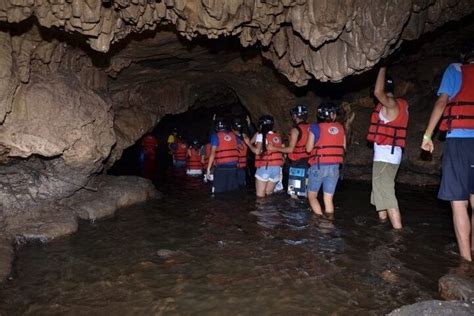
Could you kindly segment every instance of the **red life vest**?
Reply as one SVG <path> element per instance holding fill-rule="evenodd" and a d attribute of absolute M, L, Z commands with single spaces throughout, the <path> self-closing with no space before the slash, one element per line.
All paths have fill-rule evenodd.
<path fill-rule="evenodd" d="M 440 131 L 449 131 L 452 129 L 474 129 L 474 64 L 468 64 L 461 67 L 462 73 L 462 81 L 460 90 L 446 106 L 442 118 L 440 125 Z"/>
<path fill-rule="evenodd" d="M 311 157 L 308 161 L 310 165 L 319 164 L 340 164 L 343 162 L 344 152 L 344 144 L 345 134 L 343 126 L 337 122 L 330 122 L 326 123 L 319 123 L 320 131 L 320 137 L 314 148 L 311 153 Z"/>
<path fill-rule="evenodd" d="M 237 138 L 233 132 L 222 132 L 217 132 L 219 144 L 216 149 L 215 154 L 214 164 L 216 165 L 234 163 L 238 163 L 239 157 Z"/>
<path fill-rule="evenodd" d="M 209 143 L 205 145 L 204 156 L 204 168 L 208 168 L 207 167 L 209 161 L 209 159 L 211 152 L 211 144 Z"/>
<path fill-rule="evenodd" d="M 267 151 L 261 154 L 255 156 L 255 167 L 257 168 L 261 167 L 274 166 L 280 166 L 284 165 L 283 154 L 279 152 L 271 152 L 267 150 Z M 281 138 L 278 133 L 267 133 L 266 140 L 267 144 L 271 144 L 275 147 L 281 147 L 283 146 Z"/>
<path fill-rule="evenodd" d="M 288 158 L 293 161 L 297 161 L 297 160 L 309 158 L 310 156 L 311 155 L 306 152 L 306 143 L 309 135 L 310 125 L 311 124 L 305 123 L 299 123 L 296 128 L 297 128 L 299 133 L 298 136 L 298 140 L 296 144 L 292 153 L 288 154 Z"/>
<path fill-rule="evenodd" d="M 187 145 L 183 142 L 181 140 L 177 140 L 174 145 L 175 147 L 174 146 L 173 156 L 176 161 L 185 161 L 187 156 Z"/>
<path fill-rule="evenodd" d="M 379 145 L 391 145 L 393 150 L 395 146 L 398 146 L 404 148 L 406 144 L 406 140 L 408 121 L 409 114 L 408 113 L 408 104 L 404 99 L 398 98 L 396 100 L 399 107 L 399 114 L 394 120 L 386 123 L 380 120 L 379 114 L 382 108 L 382 104 L 380 102 L 376 107 L 372 114 L 367 139 L 370 142 L 374 142 Z"/>
<path fill-rule="evenodd" d="M 158 144 L 156 137 L 155 137 L 152 135 L 146 135 L 143 139 L 142 143 L 143 149 L 145 156 L 155 156 L 155 154 Z"/>
<path fill-rule="evenodd" d="M 187 169 L 200 170 L 202 169 L 202 166 L 200 152 L 199 150 L 194 148 L 190 148 L 189 151 L 191 155 L 189 156 L 188 154 L 186 161 L 186 167 Z"/>
<path fill-rule="evenodd" d="M 238 146 L 239 158 L 238 168 L 246 168 L 247 166 L 247 157 L 248 147 L 244 142 L 240 142 L 242 143 Z"/>

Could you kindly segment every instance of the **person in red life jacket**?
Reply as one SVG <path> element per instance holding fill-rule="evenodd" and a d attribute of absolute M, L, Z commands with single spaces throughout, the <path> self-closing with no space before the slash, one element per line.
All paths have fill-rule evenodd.
<path fill-rule="evenodd" d="M 158 146 L 158 142 L 155 136 L 151 134 L 148 134 L 143 137 L 142 141 L 143 159 L 143 174 L 145 178 L 153 179 L 156 175 L 156 151 Z"/>
<path fill-rule="evenodd" d="M 395 178 L 401 162 L 403 148 L 405 148 L 409 113 L 408 115 L 408 102 L 401 98 L 395 98 L 394 93 L 394 86 L 393 79 L 386 75 L 386 67 L 381 67 L 378 74 L 375 86 L 374 94 L 379 102 L 376 106 L 371 116 L 367 140 L 373 142 L 374 150 L 372 178 L 372 183 L 371 204 L 375 205 L 380 221 L 385 222 L 388 217 L 394 229 L 401 229 L 402 225 L 401 216 L 397 199 L 395 195 Z"/>
<path fill-rule="evenodd" d="M 289 145 L 287 147 L 273 148 L 270 144 L 268 148 L 270 150 L 288 154 L 289 163 L 290 161 L 288 180 L 288 194 L 290 194 L 292 198 L 296 198 L 299 196 L 306 196 L 306 189 L 308 176 L 307 175 L 309 154 L 306 151 L 306 145 L 309 133 L 310 124 L 307 123 L 308 115 L 308 108 L 304 105 L 296 105 L 290 112 L 294 125 L 290 131 Z"/>
<path fill-rule="evenodd" d="M 428 124 L 423 137 L 421 148 L 426 151 L 433 152 L 434 148 L 432 136 L 437 124 L 441 119 L 440 130 L 446 132 L 446 143 L 444 147 L 442 162 L 442 174 L 438 198 L 450 202 L 453 214 L 453 222 L 459 250 L 461 257 L 468 261 L 472 261 L 472 253 L 474 249 L 474 216 L 469 217 L 468 207 L 470 203 L 474 215 L 474 40 L 464 48 L 461 54 L 462 63 L 452 63 L 445 70 L 438 92 L 438 98 L 434 105 Z"/>
<path fill-rule="evenodd" d="M 211 170 L 213 167 L 213 180 L 212 193 L 219 193 L 237 190 L 239 187 L 237 179 L 237 167 L 239 159 L 239 155 L 238 148 L 240 141 L 232 131 L 230 131 L 228 123 L 223 118 L 217 118 L 214 125 L 215 129 L 215 134 L 212 134 L 210 139 L 211 147 L 211 151 L 206 171 L 206 177 L 209 179 L 211 175 Z"/>
<path fill-rule="evenodd" d="M 173 163 L 175 168 L 184 168 L 186 167 L 186 163 L 187 151 L 188 147 L 187 145 L 180 135 L 178 134 L 176 137 L 175 141 L 176 142 L 171 145 L 173 156 Z"/>
<path fill-rule="evenodd" d="M 205 144 L 207 145 L 202 146 L 200 154 L 201 156 L 201 162 L 204 170 L 205 168 L 206 170 L 208 163 L 211 152 L 211 149 L 212 147 L 210 143 Z M 212 171 L 212 167 L 211 169 L 210 178 L 208 178 L 206 171 L 204 174 L 204 182 L 212 181 L 213 180 Z"/>
<path fill-rule="evenodd" d="M 247 161 L 248 147 L 244 141 L 244 135 L 244 124 L 240 118 L 234 118 L 231 125 L 231 129 L 240 141 L 238 148 L 239 156 L 239 162 L 237 168 L 238 182 L 239 186 L 246 186 L 247 168 Z"/>
<path fill-rule="evenodd" d="M 189 175 L 194 176 L 198 176 L 202 175 L 202 171 L 203 167 L 201 160 L 201 146 L 198 140 L 194 139 L 195 140 L 192 140 L 187 151 L 186 168 L 186 174 Z"/>
<path fill-rule="evenodd" d="M 332 219 L 334 214 L 334 208 L 333 199 L 339 177 L 339 172 L 340 166 L 343 162 L 346 145 L 346 140 L 344 128 L 340 123 L 336 121 L 337 117 L 338 107 L 334 103 L 328 102 L 320 103 L 317 114 L 318 124 L 311 124 L 307 142 L 305 147 L 306 151 L 310 153 L 310 157 L 308 161 L 310 167 L 308 171 L 308 199 L 311 207 L 314 213 L 319 216 L 323 216 L 323 212 L 320 204 L 317 198 L 319 191 L 322 185 L 323 191 L 323 198 L 326 216 Z"/>
<path fill-rule="evenodd" d="M 284 161 L 282 153 L 275 151 L 270 151 L 267 147 L 270 143 L 275 148 L 282 147 L 283 145 L 281 137 L 279 134 L 273 131 L 274 121 L 273 117 L 269 115 L 264 115 L 259 118 L 258 125 L 258 132 L 255 138 L 255 144 L 251 143 L 248 137 L 243 137 L 250 150 L 256 155 L 255 160 L 256 174 L 255 172 L 256 184 L 256 193 L 257 197 L 265 197 L 270 195 L 274 192 L 275 186 L 281 179 L 281 172 Z"/>

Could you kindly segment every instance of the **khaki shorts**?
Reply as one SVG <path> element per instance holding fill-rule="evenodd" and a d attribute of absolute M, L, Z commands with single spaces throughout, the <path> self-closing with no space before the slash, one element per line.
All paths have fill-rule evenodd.
<path fill-rule="evenodd" d="M 395 194 L 395 179 L 399 166 L 398 164 L 393 164 L 384 162 L 374 161 L 373 164 L 372 181 L 371 204 L 375 206 L 377 211 L 382 211 L 393 208 L 398 209 L 398 203 Z"/>

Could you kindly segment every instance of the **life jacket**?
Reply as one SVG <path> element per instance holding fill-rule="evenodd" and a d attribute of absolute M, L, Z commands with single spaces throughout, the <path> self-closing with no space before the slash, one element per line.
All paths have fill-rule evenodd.
<path fill-rule="evenodd" d="M 176 161 L 185 161 L 187 156 L 187 145 L 183 142 L 179 140 L 177 140 L 174 145 L 173 156 Z"/>
<path fill-rule="evenodd" d="M 189 169 L 196 169 L 201 170 L 202 168 L 202 166 L 200 152 L 199 150 L 194 148 L 190 148 L 189 150 L 191 155 L 189 156 L 188 154 L 186 161 L 186 168 Z"/>
<path fill-rule="evenodd" d="M 143 149 L 145 156 L 155 156 L 156 151 L 158 144 L 156 137 L 155 137 L 152 135 L 146 135 L 143 139 L 142 143 Z"/>
<path fill-rule="evenodd" d="M 214 164 L 217 165 L 233 163 L 237 164 L 239 159 L 238 144 L 236 135 L 232 132 L 224 132 L 222 131 L 217 133 L 219 144 L 216 149 L 215 154 Z"/>
<path fill-rule="evenodd" d="M 262 154 L 256 155 L 255 160 L 255 166 L 256 168 L 272 166 L 280 166 L 284 165 L 283 154 L 279 152 L 271 152 L 268 150 Z M 266 140 L 267 144 L 271 144 L 275 147 L 283 147 L 281 136 L 277 133 L 267 133 Z"/>
<path fill-rule="evenodd" d="M 344 142 L 345 136 L 344 127 L 340 123 L 336 122 L 327 122 L 323 123 L 319 123 L 320 131 L 320 137 L 318 141 L 315 145 L 311 153 L 311 156 L 308 162 L 310 165 L 319 164 L 342 164 L 344 156 Z"/>
<path fill-rule="evenodd" d="M 306 144 L 309 134 L 310 124 L 303 122 L 298 124 L 296 127 L 297 128 L 299 133 L 297 142 L 292 153 L 288 154 L 288 158 L 293 161 L 296 161 L 302 159 L 306 159 L 310 157 L 310 156 L 311 155 L 306 152 Z"/>
<path fill-rule="evenodd" d="M 244 142 L 240 142 L 242 143 L 238 146 L 239 158 L 238 168 L 246 168 L 247 166 L 247 157 L 248 147 Z"/>
<path fill-rule="evenodd" d="M 209 158 L 211 153 L 211 149 L 212 147 L 210 143 L 209 143 L 205 145 L 204 150 L 204 168 L 208 168 L 207 167 L 209 161 Z"/>
<path fill-rule="evenodd" d="M 440 131 L 449 131 L 453 129 L 474 129 L 474 64 L 468 64 L 461 67 L 462 75 L 462 81 L 460 90 L 446 106 L 442 118 L 440 125 Z"/>
<path fill-rule="evenodd" d="M 409 116 L 408 111 L 408 104 L 405 99 L 397 98 L 396 101 L 399 106 L 399 115 L 392 121 L 385 123 L 380 119 L 380 112 L 382 108 L 382 103 L 378 104 L 372 113 L 370 123 L 367 139 L 370 142 L 374 142 L 379 145 L 392 145 L 392 153 L 393 155 L 395 145 L 404 148 L 406 144 L 406 140 L 408 120 Z"/>

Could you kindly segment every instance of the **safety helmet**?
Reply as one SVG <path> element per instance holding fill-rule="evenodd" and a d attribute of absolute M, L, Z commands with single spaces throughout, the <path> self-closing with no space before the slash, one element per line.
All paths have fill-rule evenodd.
<path fill-rule="evenodd" d="M 461 51 L 460 58 L 461 56 L 461 61 L 464 63 L 468 63 L 470 59 L 474 58 L 474 40 L 472 40 L 466 43 Z"/>
<path fill-rule="evenodd" d="M 197 148 L 201 145 L 200 144 L 199 140 L 195 139 L 194 138 L 191 142 L 190 146 L 195 147 L 193 148 Z"/>
<path fill-rule="evenodd" d="M 269 130 L 273 129 L 274 123 L 274 118 L 270 115 L 264 115 L 260 117 L 258 121 L 258 127 L 260 131 L 264 129 Z"/>
<path fill-rule="evenodd" d="M 332 113 L 337 114 L 339 108 L 335 103 L 331 102 L 322 102 L 319 106 L 317 112 L 317 117 L 319 121 L 325 121 L 329 118 Z"/>
<path fill-rule="evenodd" d="M 232 120 L 231 128 L 236 131 L 242 131 L 243 126 L 242 119 L 237 117 Z"/>
<path fill-rule="evenodd" d="M 385 79 L 384 87 L 384 91 L 387 93 L 394 93 L 394 82 L 392 77 L 388 75 L 387 75 Z"/>
<path fill-rule="evenodd" d="M 302 104 L 298 104 L 290 110 L 290 114 L 292 115 L 296 115 L 299 118 L 306 120 L 308 115 L 308 111 L 307 106 Z"/>
<path fill-rule="evenodd" d="M 172 131 L 173 134 L 178 134 L 179 132 L 177 127 L 174 127 Z"/>
<path fill-rule="evenodd" d="M 217 131 L 227 131 L 229 128 L 227 121 L 224 118 L 220 117 L 216 118 L 216 119 L 214 123 L 215 129 Z"/>

